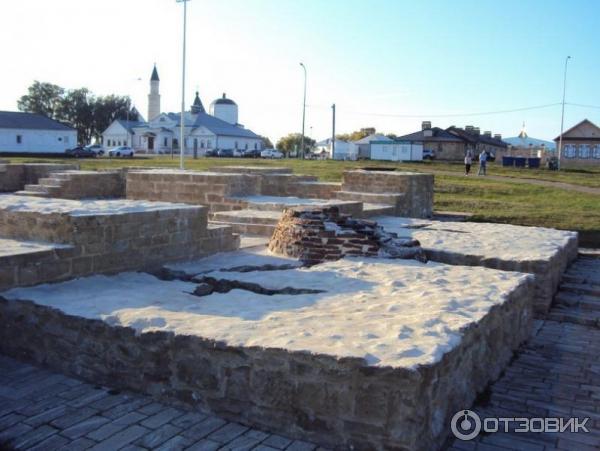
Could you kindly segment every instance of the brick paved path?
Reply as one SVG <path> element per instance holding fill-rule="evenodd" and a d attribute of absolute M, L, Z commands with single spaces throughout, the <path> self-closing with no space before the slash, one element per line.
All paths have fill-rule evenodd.
<path fill-rule="evenodd" d="M 25 364 L 0 355 L 0 451 L 7 449 L 50 451 L 55 450 L 76 450 L 113 451 L 121 449 L 130 451 L 147 449 L 171 451 L 187 449 L 196 451 L 229 450 L 245 450 L 272 451 L 285 449 L 291 451 L 311 451 L 318 448 L 313 444 L 259 431 L 215 417 L 171 407 L 155 402 L 149 397 L 136 394 L 115 392 Z"/>
<path fill-rule="evenodd" d="M 471 409 L 483 417 L 528 418 L 537 417 L 590 418 L 586 425 L 591 433 L 493 433 L 481 435 L 471 442 L 456 440 L 449 445 L 449 450 L 472 450 L 491 451 L 524 450 L 538 451 L 565 450 L 573 451 L 600 450 L 600 255 L 581 255 L 563 277 L 563 282 L 554 304 L 546 318 L 537 320 L 535 329 L 530 340 L 522 347 L 516 358 L 497 382 L 493 384 L 487 398 L 480 401 Z"/>

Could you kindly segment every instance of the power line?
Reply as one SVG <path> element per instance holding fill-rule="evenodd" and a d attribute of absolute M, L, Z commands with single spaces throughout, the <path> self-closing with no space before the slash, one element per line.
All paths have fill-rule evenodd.
<path fill-rule="evenodd" d="M 596 105 L 581 104 L 575 103 L 568 103 L 567 101 L 566 105 L 581 107 L 587 108 L 600 109 L 600 106 Z"/>
<path fill-rule="evenodd" d="M 479 116 L 502 114 L 548 108 L 561 105 L 561 102 L 525 107 L 503 110 L 499 110 L 483 112 L 456 113 L 442 114 L 398 114 L 376 113 L 369 112 L 343 111 L 347 114 L 353 114 L 367 116 L 392 117 L 401 118 L 439 118 L 456 117 Z M 324 106 L 316 105 L 306 105 L 310 108 L 325 108 Z M 582 106 L 583 105 L 573 104 L 574 105 Z"/>

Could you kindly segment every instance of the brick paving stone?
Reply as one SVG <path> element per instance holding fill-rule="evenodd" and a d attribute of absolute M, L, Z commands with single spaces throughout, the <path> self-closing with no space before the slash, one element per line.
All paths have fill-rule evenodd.
<path fill-rule="evenodd" d="M 149 432 L 149 429 L 143 427 L 138 425 L 132 425 L 92 447 L 90 450 L 95 451 L 112 451 L 117 450 L 135 441 Z"/>
<path fill-rule="evenodd" d="M 268 446 L 264 444 L 260 444 L 254 448 L 253 447 L 253 451 L 276 451 L 282 449 L 280 448 L 274 448 L 270 446 Z"/>
<path fill-rule="evenodd" d="M 101 411 L 108 410 L 118 405 L 129 402 L 132 400 L 130 396 L 121 394 L 116 395 L 110 394 L 106 397 L 101 399 L 90 404 L 90 407 L 97 409 Z"/>
<path fill-rule="evenodd" d="M 11 442 L 11 445 L 16 449 L 25 449 L 31 447 L 35 445 L 58 432 L 58 429 L 52 427 L 48 425 L 43 425 L 34 429 L 22 434 Z"/>
<path fill-rule="evenodd" d="M 22 423 L 18 423 L 0 433 L 0 443 L 9 443 L 21 435 L 25 434 L 33 429 L 32 427 L 26 424 Z"/>
<path fill-rule="evenodd" d="M 242 435 L 247 436 L 256 439 L 260 441 L 264 441 L 270 434 L 266 433 L 266 432 L 255 429 L 251 429 Z"/>
<path fill-rule="evenodd" d="M 139 409 L 151 403 L 151 399 L 143 397 L 133 399 L 126 403 L 120 404 L 102 412 L 102 416 L 112 419 L 118 418 L 128 413 L 136 410 L 140 413 Z"/>
<path fill-rule="evenodd" d="M 105 397 L 109 396 L 108 392 L 103 389 L 99 388 L 94 390 L 94 391 L 75 399 L 67 402 L 67 404 L 73 407 L 82 407 L 90 404 Z"/>
<path fill-rule="evenodd" d="M 200 423 L 206 419 L 208 415 L 200 413 L 194 412 L 189 412 L 180 417 L 176 418 L 170 422 L 173 426 L 179 427 L 183 429 L 186 429 L 192 426 Z"/>
<path fill-rule="evenodd" d="M 135 442 L 135 444 L 145 448 L 153 449 L 159 446 L 179 433 L 182 429 L 169 424 L 165 424 L 157 429 L 153 430 L 149 433 L 145 435 Z"/>
<path fill-rule="evenodd" d="M 277 449 L 284 449 L 292 443 L 292 440 L 282 436 L 274 434 L 269 436 L 268 438 L 263 441 L 263 444 Z"/>
<path fill-rule="evenodd" d="M 295 440 L 286 449 L 286 451 L 312 451 L 316 449 L 316 445 L 311 443 L 299 440 Z"/>
<path fill-rule="evenodd" d="M 165 409 L 147 418 L 139 423 L 143 426 L 152 429 L 157 428 L 167 423 L 176 418 L 183 416 L 184 412 L 180 410 L 173 408 L 165 408 Z"/>
<path fill-rule="evenodd" d="M 202 439 L 194 444 L 188 448 L 186 448 L 186 451 L 214 451 L 219 449 L 222 445 L 221 443 L 206 439 Z M 220 449 L 226 449 L 225 447 Z"/>
<path fill-rule="evenodd" d="M 53 420 L 64 415 L 68 412 L 68 408 L 65 406 L 59 406 L 47 410 L 39 414 L 32 417 L 27 418 L 24 422 L 29 425 L 35 427 L 43 424 L 48 423 Z"/>
<path fill-rule="evenodd" d="M 140 421 L 145 418 L 145 416 L 136 412 L 130 412 L 124 416 L 110 422 L 87 434 L 86 437 L 97 441 L 102 441 L 132 425 Z"/>
<path fill-rule="evenodd" d="M 181 435 L 177 435 L 161 445 L 153 451 L 178 451 L 183 450 L 187 448 L 191 445 L 192 441 L 188 438 Z"/>
<path fill-rule="evenodd" d="M 146 448 L 143 448 L 136 445 L 129 445 L 121 449 L 121 451 L 146 451 Z"/>
<path fill-rule="evenodd" d="M 166 408 L 166 406 L 162 404 L 154 402 L 149 404 L 148 404 L 138 409 L 139 412 L 146 415 L 153 415 Z"/>
<path fill-rule="evenodd" d="M 96 444 L 93 440 L 88 439 L 82 436 L 81 438 L 69 443 L 58 450 L 59 451 L 82 451 L 88 449 Z"/>
<path fill-rule="evenodd" d="M 97 430 L 102 426 L 111 421 L 105 417 L 99 416 L 92 416 L 79 423 L 72 426 L 62 431 L 61 430 L 61 434 L 69 438 L 74 440 L 91 432 Z"/>
<path fill-rule="evenodd" d="M 216 417 L 210 416 L 200 423 L 195 425 L 184 431 L 182 433 L 183 436 L 195 442 L 206 437 L 214 431 L 222 427 L 226 424 L 226 421 Z"/>
<path fill-rule="evenodd" d="M 67 414 L 57 418 L 51 421 L 50 424 L 55 427 L 61 429 L 65 429 L 82 421 L 94 415 L 98 412 L 97 410 L 89 407 L 82 407 L 82 408 L 69 411 Z"/>
<path fill-rule="evenodd" d="M 12 413 L 1 417 L 0 418 L 0 432 L 11 427 L 16 424 L 23 421 L 26 417 L 22 415 L 14 413 Z"/>
<path fill-rule="evenodd" d="M 261 443 L 262 440 L 250 436 L 244 435 L 239 436 L 230 442 L 226 443 L 221 449 L 231 451 L 248 451 L 252 449 L 257 445 Z"/>
<path fill-rule="evenodd" d="M 69 439 L 57 434 L 55 434 L 42 441 L 36 445 L 28 449 L 28 451 L 47 451 L 56 450 L 69 443 Z"/>
<path fill-rule="evenodd" d="M 218 429 L 206 437 L 209 439 L 218 442 L 223 443 L 227 443 L 233 440 L 240 435 L 247 431 L 249 428 L 240 424 L 236 423 L 229 423 Z"/>

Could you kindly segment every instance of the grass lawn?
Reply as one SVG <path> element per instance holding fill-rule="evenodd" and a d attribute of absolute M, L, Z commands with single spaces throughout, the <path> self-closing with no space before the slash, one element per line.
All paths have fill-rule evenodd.
<path fill-rule="evenodd" d="M 457 172 L 456 176 L 437 173 L 435 180 L 435 209 L 469 212 L 474 214 L 473 220 L 540 226 L 583 231 L 600 235 L 600 196 L 561 189 L 517 182 L 519 178 L 532 178 L 600 188 L 600 168 L 581 170 L 564 170 L 559 173 L 553 171 L 506 168 L 494 164 L 490 165 L 489 174 L 509 176 L 511 180 L 495 180 L 475 176 L 466 178 L 462 175 L 463 165 L 437 162 L 431 163 L 396 163 L 369 161 L 354 162 L 316 161 L 289 159 L 281 160 L 200 158 L 199 160 L 186 159 L 186 169 L 205 170 L 213 166 L 232 165 L 279 166 L 291 167 L 295 173 L 313 175 L 324 181 L 340 181 L 344 170 L 353 168 L 369 166 L 395 167 L 399 169 L 421 172 Z M 103 169 L 127 166 L 148 167 L 179 167 L 177 155 L 174 159 L 168 157 L 125 159 L 109 159 L 77 160 L 83 169 Z M 56 161 L 75 162 L 71 159 L 8 158 L 13 162 Z"/>

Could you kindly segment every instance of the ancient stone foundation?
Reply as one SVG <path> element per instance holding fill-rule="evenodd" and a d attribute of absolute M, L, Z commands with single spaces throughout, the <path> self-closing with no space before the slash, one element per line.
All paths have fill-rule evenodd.
<path fill-rule="evenodd" d="M 340 214 L 339 207 L 335 207 L 313 209 L 293 208 L 285 210 L 269 242 L 269 250 L 277 254 L 298 258 L 306 264 L 311 265 L 326 261 L 336 260 L 346 256 L 361 256 L 374 257 L 379 256 L 395 258 L 414 258 L 420 261 L 426 261 L 425 254 L 421 249 L 418 241 L 411 239 L 398 239 L 397 235 L 385 232 L 376 222 L 362 219 L 355 219 L 347 215 Z"/>

